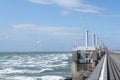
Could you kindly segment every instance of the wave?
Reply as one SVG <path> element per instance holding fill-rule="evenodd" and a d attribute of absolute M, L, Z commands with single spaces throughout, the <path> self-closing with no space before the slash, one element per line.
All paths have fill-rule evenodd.
<path fill-rule="evenodd" d="M 59 76 L 43 76 L 39 79 L 46 80 L 64 80 L 66 78 Z"/>
<path fill-rule="evenodd" d="M 59 76 L 55 76 L 47 75 L 49 76 L 36 77 L 31 77 L 21 76 L 17 76 L 13 78 L 14 77 L 8 77 L 2 80 L 64 80 L 66 78 Z M 1 77 L 0 79 L 2 79 Z"/>
<path fill-rule="evenodd" d="M 45 80 L 61 80 L 65 78 L 60 76 L 63 76 L 70 75 L 70 66 L 71 54 L 43 54 L 45 53 L 41 54 L 36 54 L 32 53 L 34 54 L 23 54 L 19 55 L 17 54 L 13 55 L 7 54 L 3 56 L 4 55 L 0 55 L 1 59 L 0 57 L 0 80 L 40 80 L 38 79 Z M 56 76 L 53 76 L 54 75 Z"/>
<path fill-rule="evenodd" d="M 29 74 L 41 73 L 47 71 L 53 71 L 55 69 L 47 68 L 36 71 L 34 70 L 15 70 L 11 68 L 7 68 L 7 69 L 0 70 L 0 74 L 2 75 L 5 74 L 3 75 L 8 74 L 15 74 L 22 73 L 20 74 L 25 73 L 31 73 Z"/>

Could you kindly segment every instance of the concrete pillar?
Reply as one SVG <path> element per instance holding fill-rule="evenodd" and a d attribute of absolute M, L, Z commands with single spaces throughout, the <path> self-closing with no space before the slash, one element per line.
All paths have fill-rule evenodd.
<path fill-rule="evenodd" d="M 97 36 L 96 41 L 96 45 L 98 48 L 99 44 L 99 38 Z"/>
<path fill-rule="evenodd" d="M 86 40 L 85 43 L 87 47 L 88 45 L 88 39 L 89 41 L 88 37 L 88 33 L 89 31 L 87 29 L 86 34 Z"/>
<path fill-rule="evenodd" d="M 96 42 L 95 38 L 95 34 L 92 34 L 92 46 L 95 46 L 95 42 Z"/>

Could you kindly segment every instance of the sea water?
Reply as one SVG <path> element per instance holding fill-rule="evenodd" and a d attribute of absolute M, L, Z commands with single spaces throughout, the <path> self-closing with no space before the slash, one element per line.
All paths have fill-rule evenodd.
<path fill-rule="evenodd" d="M 70 77 L 71 75 L 70 71 L 71 63 L 71 53 L 61 52 L 1 52 L 0 55 L 0 80 L 64 80 L 65 77 Z"/>

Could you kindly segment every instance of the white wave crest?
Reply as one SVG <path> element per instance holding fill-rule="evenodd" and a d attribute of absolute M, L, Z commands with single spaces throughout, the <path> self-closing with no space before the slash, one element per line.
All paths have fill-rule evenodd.
<path fill-rule="evenodd" d="M 39 79 L 46 80 L 64 80 L 64 78 L 60 76 L 43 76 Z"/>
<path fill-rule="evenodd" d="M 32 74 L 37 73 L 41 73 L 47 71 L 53 71 L 55 69 L 47 68 L 36 71 L 37 70 L 15 70 L 11 68 L 7 68 L 7 69 L 0 70 L 0 74 L 2 75 L 3 74 L 7 74 L 20 73 L 34 73 Z"/>

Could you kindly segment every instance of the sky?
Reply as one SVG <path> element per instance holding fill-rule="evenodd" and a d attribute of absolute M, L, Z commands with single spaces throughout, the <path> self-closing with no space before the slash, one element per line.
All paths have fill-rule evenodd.
<path fill-rule="evenodd" d="M 72 51 L 72 49 L 76 46 L 81 45 L 79 46 L 84 46 L 85 40 L 84 36 L 86 30 L 89 30 L 89 36 L 90 40 L 89 41 L 89 45 L 91 45 L 91 36 L 94 32 L 98 38 L 104 42 L 105 45 L 111 50 L 119 50 L 120 48 L 120 19 L 120 0 L 112 1 L 114 0 L 0 0 L 0 52 L 24 51 Z"/>

